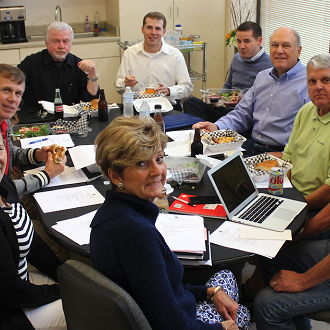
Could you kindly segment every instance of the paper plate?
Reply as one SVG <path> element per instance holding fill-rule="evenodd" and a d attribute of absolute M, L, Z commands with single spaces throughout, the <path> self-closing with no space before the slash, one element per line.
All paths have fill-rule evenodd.
<path fill-rule="evenodd" d="M 155 111 L 154 107 L 155 107 L 156 104 L 160 104 L 162 107 L 161 112 L 167 112 L 173 110 L 173 106 L 172 105 L 168 100 L 167 98 L 163 97 L 154 97 L 156 98 L 141 99 L 137 99 L 133 101 L 134 106 L 137 112 L 139 112 L 140 106 L 141 106 L 143 101 L 146 101 L 148 104 L 150 108 L 150 113 L 154 113 Z"/>

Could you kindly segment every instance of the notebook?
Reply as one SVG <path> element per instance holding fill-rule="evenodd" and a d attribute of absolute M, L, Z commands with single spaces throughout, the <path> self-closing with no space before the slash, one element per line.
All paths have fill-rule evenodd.
<path fill-rule="evenodd" d="M 177 200 L 173 200 L 175 201 L 169 206 L 169 210 L 174 213 L 193 214 L 210 217 L 215 218 L 226 219 L 226 213 L 222 205 L 218 203 L 216 204 L 196 204 L 195 206 L 191 206 L 185 203 L 181 202 Z M 182 193 L 177 197 L 187 202 L 189 202 L 189 198 L 192 197 L 197 197 L 194 195 L 190 195 Z"/>
<path fill-rule="evenodd" d="M 306 203 L 268 194 L 259 193 L 257 188 L 242 158 L 240 152 L 237 152 L 232 155 L 208 171 L 208 174 L 216 192 L 227 214 L 229 220 L 253 226 L 279 231 L 283 231 L 305 207 Z M 250 211 L 253 206 L 257 207 Z"/>
<path fill-rule="evenodd" d="M 187 113 L 182 113 L 178 114 L 166 116 L 163 116 L 164 124 L 165 122 L 165 127 L 166 131 L 173 130 L 175 130 L 189 127 L 190 129 L 193 124 L 194 124 L 198 122 L 204 121 L 203 119 L 199 118 Z"/>

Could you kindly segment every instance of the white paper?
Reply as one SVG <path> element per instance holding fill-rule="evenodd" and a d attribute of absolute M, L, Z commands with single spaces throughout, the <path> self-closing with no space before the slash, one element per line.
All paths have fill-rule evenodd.
<path fill-rule="evenodd" d="M 168 131 L 166 134 L 174 141 L 180 141 L 185 142 L 189 141 L 190 142 L 192 141 L 192 137 L 194 132 L 194 130 L 179 130 L 175 131 Z"/>
<path fill-rule="evenodd" d="M 47 186 L 43 186 L 42 188 L 45 188 L 70 184 L 74 184 L 78 183 L 89 182 L 89 180 L 85 173 L 80 169 L 76 171 L 74 167 L 71 167 L 65 166 L 64 170 L 65 171 L 53 178 Z M 31 169 L 24 172 L 24 175 L 31 174 L 36 174 L 45 168 L 43 165 L 42 167 Z"/>
<path fill-rule="evenodd" d="M 271 240 L 273 241 L 262 239 L 240 239 L 240 228 L 245 227 L 245 225 L 236 223 L 229 221 L 225 221 L 222 225 L 217 228 L 210 236 L 210 241 L 215 244 L 226 247 L 257 254 L 262 255 L 266 257 L 271 258 L 275 257 L 277 253 L 285 242 L 285 240 Z"/>
<path fill-rule="evenodd" d="M 93 185 L 84 185 L 79 187 L 67 188 L 49 191 L 43 192 L 38 192 L 34 194 L 34 197 L 38 203 L 44 213 L 46 213 L 87 206 L 101 204 L 104 202 L 104 198 Z"/>
<path fill-rule="evenodd" d="M 71 157 L 73 163 L 76 170 L 86 167 L 90 165 L 95 164 L 96 160 L 95 159 L 95 149 L 94 145 L 81 145 L 69 149 L 69 153 Z"/>
<path fill-rule="evenodd" d="M 57 144 L 57 145 L 69 148 L 74 146 L 74 142 L 73 142 L 71 137 L 70 134 L 59 134 L 57 135 L 52 135 L 36 137 L 26 138 L 20 140 L 21 146 L 23 148 L 42 148 L 42 146 L 49 146 L 53 144 Z M 35 142 L 33 141 L 40 141 L 38 142 L 32 143 L 30 142 Z"/>
<path fill-rule="evenodd" d="M 183 142 L 179 141 L 168 142 L 164 151 L 165 153 L 165 155 L 172 156 L 182 157 L 186 156 L 190 156 L 191 152 L 191 144 L 189 143 L 184 144 Z"/>
<path fill-rule="evenodd" d="M 278 240 L 292 240 L 292 234 L 291 230 L 288 229 L 283 231 L 284 232 L 279 232 L 262 228 L 258 228 L 250 226 L 240 227 L 240 238 L 242 239 L 246 238 L 251 239 L 257 239 Z"/>
<path fill-rule="evenodd" d="M 160 213 L 157 218 L 156 223 L 156 227 L 160 233 L 161 233 L 170 249 L 173 251 L 205 251 L 204 221 L 202 217 L 198 216 L 182 215 L 168 214 Z"/>
<path fill-rule="evenodd" d="M 91 230 L 90 226 L 91 222 L 95 216 L 96 210 L 95 211 L 82 215 L 82 216 L 65 220 L 59 221 L 51 227 L 70 239 L 80 245 L 89 244 L 90 242 L 90 236 Z"/>

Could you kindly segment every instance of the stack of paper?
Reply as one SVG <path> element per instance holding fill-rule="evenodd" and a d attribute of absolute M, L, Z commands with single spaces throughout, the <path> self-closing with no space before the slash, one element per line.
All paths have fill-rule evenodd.
<path fill-rule="evenodd" d="M 270 258 L 274 258 L 286 240 L 291 240 L 292 238 L 290 229 L 282 232 L 278 232 L 246 225 L 235 223 L 230 221 L 226 221 L 213 232 L 210 237 L 210 241 L 215 244 L 230 248 L 232 248 L 261 255 Z"/>
<path fill-rule="evenodd" d="M 204 227 L 204 219 L 199 216 L 164 214 L 160 213 L 156 221 L 156 227 L 162 235 L 170 249 L 178 256 L 180 260 L 184 260 L 184 264 L 196 265 L 201 264 L 211 265 L 211 258 L 210 247 L 207 232 Z"/>

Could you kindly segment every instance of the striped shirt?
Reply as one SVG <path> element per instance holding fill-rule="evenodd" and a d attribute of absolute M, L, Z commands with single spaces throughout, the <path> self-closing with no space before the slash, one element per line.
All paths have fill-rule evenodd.
<path fill-rule="evenodd" d="M 15 229 L 19 247 L 19 253 L 18 274 L 22 280 L 28 280 L 27 266 L 27 262 L 26 257 L 30 251 L 30 247 L 33 237 L 34 230 L 32 222 L 28 214 L 25 210 L 22 204 L 18 203 L 14 203 L 7 207 L 2 209 L 8 214 L 11 219 Z"/>

